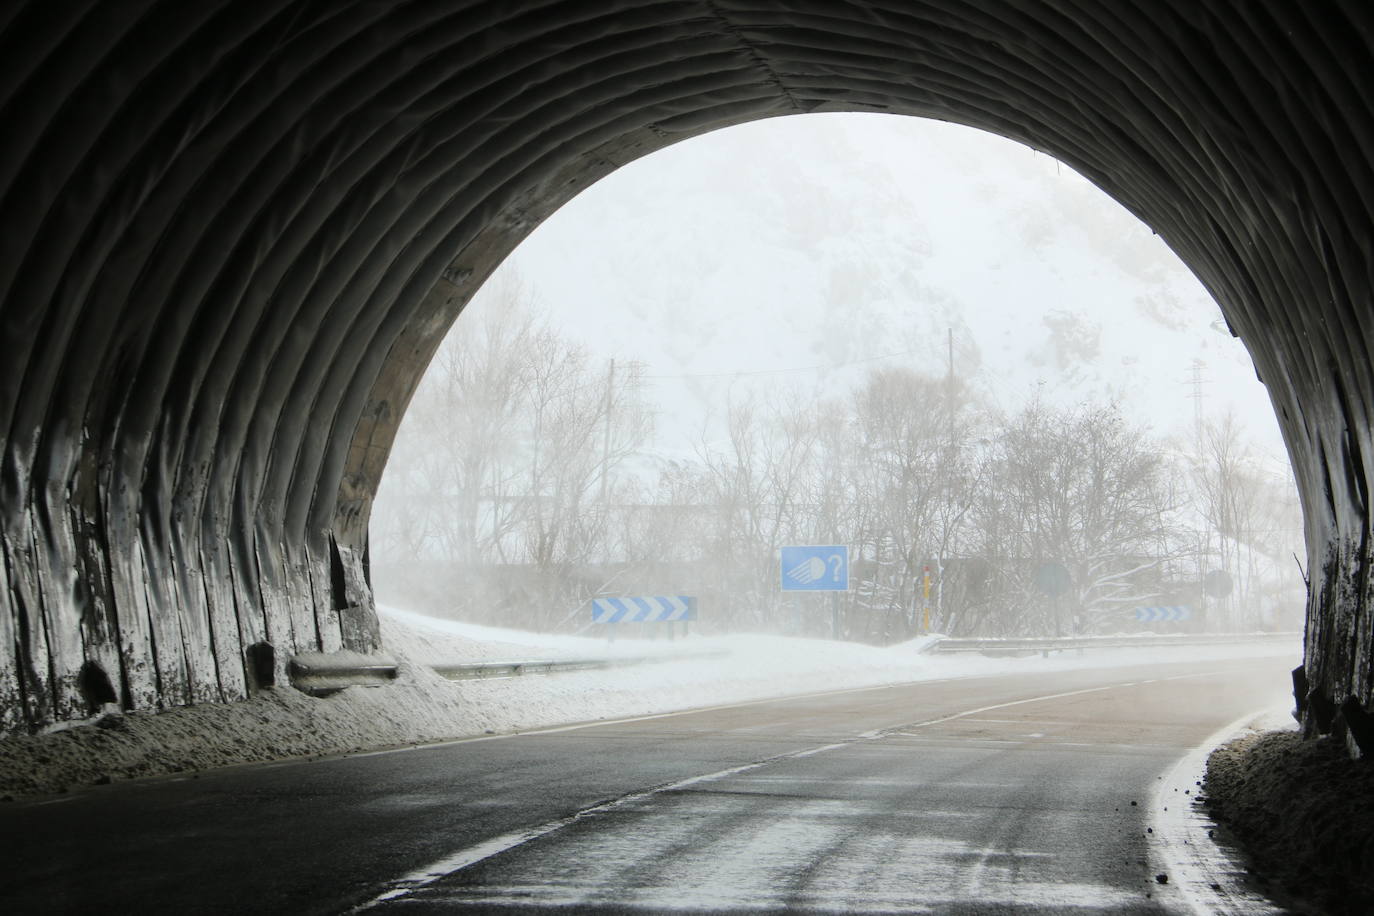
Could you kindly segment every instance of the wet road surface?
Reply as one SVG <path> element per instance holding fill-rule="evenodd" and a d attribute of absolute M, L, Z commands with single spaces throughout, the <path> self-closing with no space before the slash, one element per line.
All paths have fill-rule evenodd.
<path fill-rule="evenodd" d="M 1185 908 L 1175 889 L 1158 883 L 1150 800 L 1164 772 L 1217 729 L 1249 711 L 1284 701 L 1287 677 L 1284 659 L 1181 664 L 933 682 L 815 696 L 331 760 L 242 767 L 202 776 L 105 787 L 54 800 L 0 806 L 0 829 L 13 869 L 0 886 L 0 910 L 8 913 L 403 912 L 769 912 L 922 913 L 1180 912 Z"/>

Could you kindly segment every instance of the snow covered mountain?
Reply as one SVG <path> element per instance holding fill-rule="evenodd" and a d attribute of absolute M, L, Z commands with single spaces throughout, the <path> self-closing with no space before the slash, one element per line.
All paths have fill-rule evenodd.
<path fill-rule="evenodd" d="M 650 384 L 644 394 L 662 413 L 654 449 L 661 455 L 690 454 L 731 399 L 787 387 L 820 397 L 846 391 L 872 366 L 908 365 L 933 375 L 945 374 L 952 330 L 954 371 L 993 404 L 1013 411 L 1037 390 L 1048 401 L 1068 405 L 1088 397 L 1115 398 L 1127 416 L 1163 435 L 1191 430 L 1197 392 L 1206 416 L 1233 412 L 1266 452 L 1284 456 L 1269 402 L 1242 344 L 1230 336 L 1216 306 L 1194 277 L 1150 230 L 1065 165 L 1013 142 L 957 126 L 901 117 L 827 114 L 776 119 L 727 129 L 671 147 L 623 168 L 579 196 L 534 232 L 501 269 L 518 273 L 562 331 L 600 357 L 640 361 Z M 487 308 L 493 296 L 483 292 L 469 310 Z"/>

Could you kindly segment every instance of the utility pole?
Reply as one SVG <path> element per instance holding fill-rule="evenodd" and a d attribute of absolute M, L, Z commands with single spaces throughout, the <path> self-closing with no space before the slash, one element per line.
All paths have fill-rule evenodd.
<path fill-rule="evenodd" d="M 922 633 L 928 635 L 931 631 L 930 597 L 931 585 L 930 567 L 928 565 L 923 567 L 922 587 L 923 625 Z"/>
<path fill-rule="evenodd" d="M 1190 382 L 1192 389 L 1191 397 L 1194 401 L 1195 436 L 1200 448 L 1202 443 L 1203 389 L 1204 381 L 1202 377 L 1202 371 L 1205 364 L 1199 359 L 1194 359 L 1190 372 Z"/>
<path fill-rule="evenodd" d="M 609 364 L 606 394 L 603 439 L 603 456 L 600 485 L 600 500 L 603 510 L 605 523 L 609 532 L 610 510 L 608 491 L 608 474 L 610 454 L 612 417 L 614 402 L 615 359 L 611 358 Z"/>
<path fill-rule="evenodd" d="M 947 330 L 947 394 L 949 457 L 954 459 L 955 443 L 955 384 L 953 334 L 951 326 Z M 943 601 L 943 587 L 951 553 L 955 551 L 950 523 L 946 521 L 943 527 L 939 554 L 936 559 L 939 572 L 938 610 L 942 618 L 945 612 Z M 930 571 L 928 565 L 923 571 L 924 632 L 928 635 L 930 631 Z M 950 468 L 962 466 L 958 460 L 949 460 L 946 465 Z"/>
<path fill-rule="evenodd" d="M 947 329 L 948 358 L 947 387 L 948 432 L 949 448 L 953 449 L 955 438 L 955 390 L 954 357 L 952 327 Z"/>
<path fill-rule="evenodd" d="M 1195 358 L 1191 365 L 1189 382 L 1192 389 L 1191 397 L 1194 403 L 1195 446 L 1199 461 L 1204 460 L 1203 423 L 1202 417 L 1203 387 L 1202 369 L 1204 365 L 1201 359 Z M 1200 617 L 1206 627 L 1214 627 L 1213 623 L 1207 620 L 1208 606 L 1206 587 L 1206 566 L 1207 556 L 1210 550 L 1210 521 L 1204 524 L 1204 530 L 1198 533 L 1198 561 Z"/>

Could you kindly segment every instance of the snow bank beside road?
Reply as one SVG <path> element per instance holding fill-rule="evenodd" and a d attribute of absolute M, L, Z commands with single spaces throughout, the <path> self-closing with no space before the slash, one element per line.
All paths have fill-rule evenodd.
<path fill-rule="evenodd" d="M 662 657 L 656 664 L 599 673 L 599 677 L 575 681 L 580 675 L 563 674 L 550 678 L 516 678 L 503 683 L 525 682 L 520 688 L 533 702 L 560 693 L 565 688 L 580 690 L 590 681 L 605 681 L 638 695 L 621 694 L 616 702 L 585 704 L 586 720 L 807 693 L 954 677 L 1107 667 L 1164 660 L 1177 661 L 1292 655 L 1296 665 L 1302 647 L 1296 637 L 1291 645 L 1232 645 L 1065 651 L 1050 656 L 988 657 L 970 653 L 951 656 L 922 654 L 941 637 L 924 637 L 887 648 L 831 640 L 742 635 L 664 640 L 623 639 L 609 644 L 605 639 L 535 634 L 437 619 L 383 607 L 382 630 L 386 646 L 429 665 L 488 660 L 611 657 Z"/>
<path fill-rule="evenodd" d="M 246 701 L 104 717 L 101 721 L 44 735 L 0 740 L 0 798 L 50 794 L 86 785 L 280 758 L 335 754 L 776 697 L 919 680 L 1110 666 L 1154 660 L 1296 654 L 1299 647 L 1206 647 L 1167 650 L 1118 650 L 1040 658 L 936 657 L 920 654 L 928 639 L 882 649 L 850 643 L 764 636 L 695 637 L 676 641 L 622 640 L 610 645 L 597 639 L 529 634 L 438 620 L 385 608 L 381 616 L 384 644 L 400 660 L 400 678 L 385 688 L 354 687 L 325 698 L 313 698 L 288 687 L 267 690 Z M 640 666 L 494 680 L 446 681 L 427 667 L 437 663 L 492 659 L 662 655 L 664 660 Z"/>

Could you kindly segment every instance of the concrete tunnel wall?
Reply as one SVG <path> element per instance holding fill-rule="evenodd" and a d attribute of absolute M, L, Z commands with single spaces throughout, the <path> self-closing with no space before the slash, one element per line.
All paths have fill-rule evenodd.
<path fill-rule="evenodd" d="M 1201 278 L 1249 349 L 1277 409 L 1304 501 L 1311 584 L 1300 703 L 1309 733 L 1335 730 L 1370 752 L 1374 686 L 1370 522 L 1374 162 L 1374 8 L 1362 0 L 982 0 L 729 0 L 464 2 L 460 0 L 102 0 L 91 4 L 22 0 L 0 7 L 0 353 L 0 734 L 88 716 L 109 701 L 133 710 L 242 697 L 281 676 L 285 659 L 299 651 L 376 650 L 379 640 L 367 569 L 368 512 L 400 417 L 438 341 L 483 279 L 534 226 L 582 188 L 631 159 L 698 133 L 751 119 L 815 111 L 889 112 L 955 121 L 1017 140 L 1069 163 L 1149 224 Z"/>

